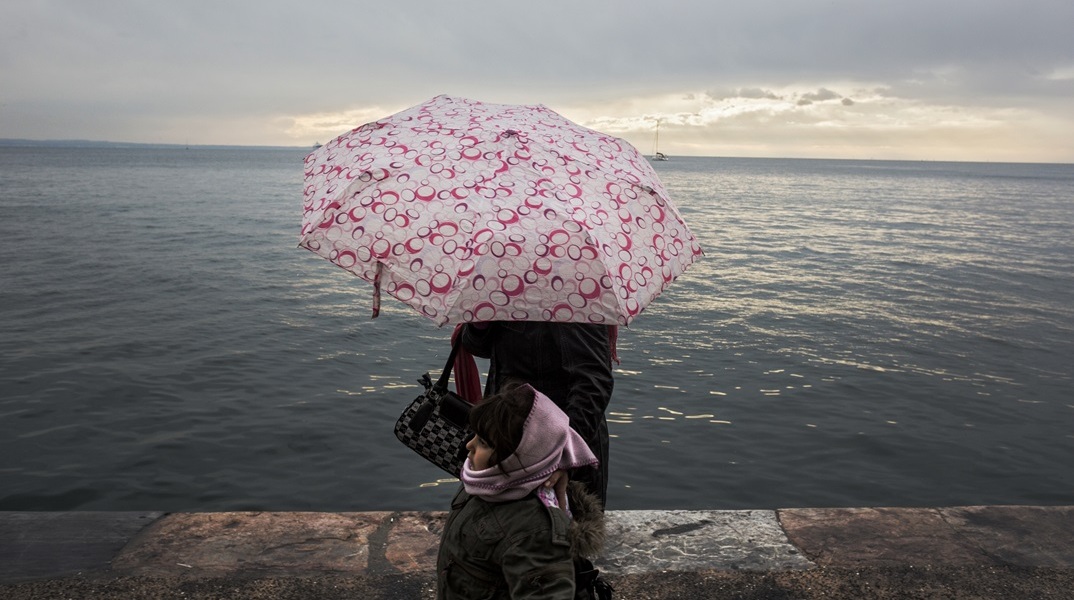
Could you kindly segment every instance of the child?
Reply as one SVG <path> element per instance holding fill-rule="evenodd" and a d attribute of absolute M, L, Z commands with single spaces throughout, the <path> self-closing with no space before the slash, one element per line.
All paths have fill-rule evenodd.
<path fill-rule="evenodd" d="M 467 444 L 469 454 L 460 477 L 464 485 L 455 497 L 443 532 L 438 559 L 438 600 L 489 598 L 574 600 L 575 596 L 575 559 L 591 567 L 586 559 L 598 553 L 603 540 L 603 516 L 598 499 L 579 485 L 571 485 L 569 507 L 563 494 L 549 494 L 546 484 L 557 471 L 596 465 L 597 460 L 580 436 L 569 427 L 568 417 L 545 396 L 528 385 L 515 386 L 474 406 L 469 419 L 476 436 Z"/>

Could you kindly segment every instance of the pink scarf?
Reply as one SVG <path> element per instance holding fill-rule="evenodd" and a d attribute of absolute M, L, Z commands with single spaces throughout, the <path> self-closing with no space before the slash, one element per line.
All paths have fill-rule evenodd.
<path fill-rule="evenodd" d="M 598 461 L 579 434 L 569 427 L 569 418 L 550 399 L 539 391 L 535 391 L 534 405 L 525 422 L 522 439 L 515 453 L 502 460 L 500 464 L 480 471 L 473 470 L 469 458 L 465 463 L 460 477 L 467 492 L 491 502 L 500 502 L 520 499 L 528 495 L 546 481 L 556 470 L 598 465 Z"/>

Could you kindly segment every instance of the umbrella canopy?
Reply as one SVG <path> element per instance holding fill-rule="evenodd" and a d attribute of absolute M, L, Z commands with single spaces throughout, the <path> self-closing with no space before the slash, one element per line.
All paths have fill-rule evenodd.
<path fill-rule="evenodd" d="M 420 105 L 357 128 L 314 150 L 305 160 L 304 212 L 300 245 L 374 284 L 374 317 L 383 290 L 440 324 L 500 320 L 629 324 L 661 291 L 703 253 L 647 160 L 628 142 L 578 125 L 543 106 L 498 105 L 440 95 Z"/>

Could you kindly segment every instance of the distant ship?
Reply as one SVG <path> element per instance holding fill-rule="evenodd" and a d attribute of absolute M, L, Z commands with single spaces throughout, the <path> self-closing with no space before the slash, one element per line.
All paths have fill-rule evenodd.
<path fill-rule="evenodd" d="M 313 149 L 317 149 L 323 146 L 319 142 L 315 142 L 312 147 Z"/>
<path fill-rule="evenodd" d="M 656 161 L 667 161 L 668 157 L 664 154 L 658 150 L 659 136 L 659 128 L 660 122 L 658 119 L 657 121 L 654 144 L 654 153 L 651 160 Z"/>

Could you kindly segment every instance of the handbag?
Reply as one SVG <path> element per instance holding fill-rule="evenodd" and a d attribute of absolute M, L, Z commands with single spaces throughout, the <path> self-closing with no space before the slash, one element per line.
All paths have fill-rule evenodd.
<path fill-rule="evenodd" d="M 451 352 L 440 378 L 433 384 L 428 372 L 418 380 L 426 390 L 405 408 L 395 425 L 395 435 L 404 444 L 429 461 L 455 477 L 459 476 L 468 452 L 465 446 L 473 434 L 469 426 L 470 403 L 448 389 L 448 382 L 462 336 L 453 345 Z"/>

